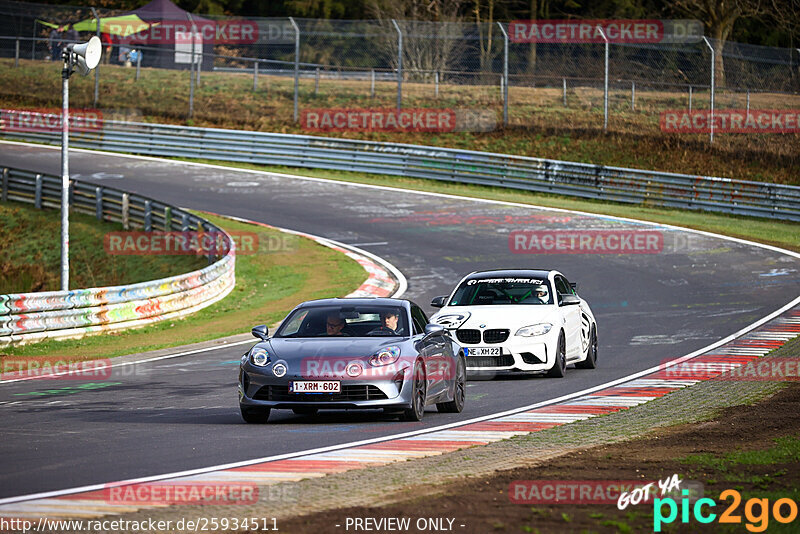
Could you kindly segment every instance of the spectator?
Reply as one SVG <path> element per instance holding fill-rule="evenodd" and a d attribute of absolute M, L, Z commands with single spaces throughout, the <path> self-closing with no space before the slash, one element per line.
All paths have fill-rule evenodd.
<path fill-rule="evenodd" d="M 109 64 L 112 55 L 113 47 L 113 40 L 110 34 L 106 33 L 101 33 L 101 39 L 104 48 L 103 61 L 104 64 Z"/>
<path fill-rule="evenodd" d="M 73 24 L 69 24 L 68 30 L 64 33 L 64 45 L 77 43 L 79 39 L 79 35 Z"/>
<path fill-rule="evenodd" d="M 49 35 L 48 44 L 48 48 L 50 52 L 52 60 L 57 61 L 61 59 L 62 39 L 62 35 L 59 28 L 54 27 L 51 31 Z"/>

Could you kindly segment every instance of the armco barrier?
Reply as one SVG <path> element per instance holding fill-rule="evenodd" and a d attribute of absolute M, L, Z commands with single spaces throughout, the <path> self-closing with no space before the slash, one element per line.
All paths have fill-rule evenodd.
<path fill-rule="evenodd" d="M 685 175 L 454 149 L 297 135 L 110 121 L 105 121 L 98 130 L 71 134 L 71 146 L 120 152 L 161 156 L 194 158 L 262 164 L 362 172 L 485 185 L 601 200 L 712 211 L 796 221 L 800 221 L 800 187 L 711 177 Z M 60 131 L 16 131 L 0 129 L 0 136 L 52 144 L 60 144 Z M 11 110 L 0 110 L 7 117 L 21 112 Z"/>
<path fill-rule="evenodd" d="M 70 192 L 72 210 L 93 215 L 99 220 L 121 222 L 126 229 L 134 228 L 146 230 L 219 232 L 228 240 L 225 255 L 219 259 L 209 255 L 209 266 L 203 269 L 172 277 L 129 285 L 75 290 L 0 295 L 0 346 L 30 342 L 57 337 L 79 337 L 89 333 L 133 327 L 186 315 L 210 305 L 227 295 L 235 285 L 235 251 L 233 241 L 219 228 L 208 221 L 185 211 L 142 196 L 113 189 L 72 181 Z M 61 178 L 7 168 L 2 168 L 1 201 L 11 200 L 32 203 L 37 207 L 60 207 Z"/>

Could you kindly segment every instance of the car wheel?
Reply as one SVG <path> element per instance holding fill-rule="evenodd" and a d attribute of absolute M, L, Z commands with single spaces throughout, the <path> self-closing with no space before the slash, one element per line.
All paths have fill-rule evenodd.
<path fill-rule="evenodd" d="M 296 408 L 292 408 L 293 413 L 297 415 L 303 415 L 312 416 L 317 414 L 319 408 L 311 407 L 298 407 Z"/>
<path fill-rule="evenodd" d="M 421 421 L 423 417 L 424 413 L 426 398 L 426 382 L 423 367 L 421 362 L 417 361 L 414 368 L 413 379 L 411 406 L 404 410 L 402 418 L 405 421 Z"/>
<path fill-rule="evenodd" d="M 442 413 L 461 413 L 465 404 L 466 390 L 466 369 L 462 359 L 459 357 L 457 366 L 453 400 L 448 402 L 437 403 L 437 410 Z"/>
<path fill-rule="evenodd" d="M 271 409 L 269 408 L 258 408 L 242 406 L 240 405 L 241 416 L 245 422 L 252 424 L 262 424 L 267 423 Z"/>
<path fill-rule="evenodd" d="M 590 338 L 590 342 L 586 358 L 584 361 L 576 363 L 574 367 L 581 369 L 594 369 L 597 365 L 597 339 L 595 327 L 592 327 Z"/>
<path fill-rule="evenodd" d="M 552 378 L 562 378 L 565 376 L 566 368 L 566 353 L 564 336 L 562 332 L 559 338 L 556 354 L 555 362 L 546 375 Z"/>

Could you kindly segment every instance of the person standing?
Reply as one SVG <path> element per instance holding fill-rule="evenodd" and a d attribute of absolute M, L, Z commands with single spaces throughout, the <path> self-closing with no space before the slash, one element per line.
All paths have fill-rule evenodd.
<path fill-rule="evenodd" d="M 49 35 L 48 44 L 48 48 L 50 52 L 52 60 L 57 61 L 61 59 L 62 35 L 59 28 L 55 27 L 51 30 Z"/>
<path fill-rule="evenodd" d="M 69 24 L 68 30 L 64 33 L 64 47 L 68 44 L 73 44 L 77 43 L 79 39 L 79 35 L 77 29 L 76 31 L 73 24 Z"/>

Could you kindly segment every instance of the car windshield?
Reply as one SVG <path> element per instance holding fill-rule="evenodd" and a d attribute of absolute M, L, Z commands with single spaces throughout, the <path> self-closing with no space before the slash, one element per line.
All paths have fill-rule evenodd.
<path fill-rule="evenodd" d="M 371 305 L 363 306 L 344 305 L 340 306 L 324 306 L 300 308 L 291 313 L 277 330 L 275 337 L 282 338 L 348 337 L 395 337 L 408 335 L 408 322 L 405 310 L 398 306 L 379 306 Z"/>
<path fill-rule="evenodd" d="M 458 288 L 449 303 L 450 306 L 501 305 L 517 304 L 522 305 L 545 305 L 553 303 L 549 280 L 526 277 L 500 277 L 495 278 L 470 279 L 462 283 Z"/>

